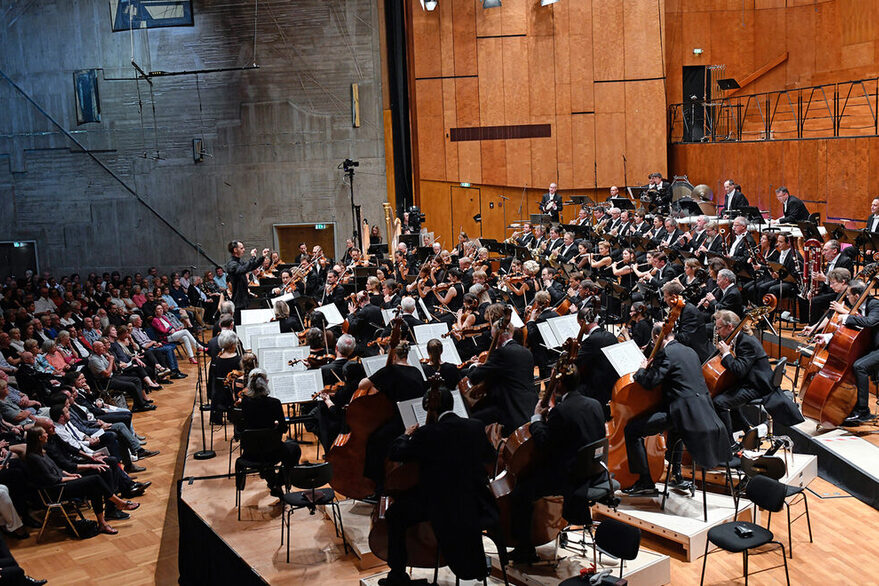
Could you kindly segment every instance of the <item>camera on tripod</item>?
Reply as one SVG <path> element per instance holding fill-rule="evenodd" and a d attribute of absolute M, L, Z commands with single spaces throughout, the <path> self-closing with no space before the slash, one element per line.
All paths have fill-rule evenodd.
<path fill-rule="evenodd" d="M 413 232 L 417 233 L 420 231 L 422 223 L 427 219 L 425 215 L 418 206 L 411 206 L 405 210 L 408 214 L 408 223 Z"/>
<path fill-rule="evenodd" d="M 350 159 L 345 159 L 342 164 L 342 166 L 343 170 L 347 172 L 351 170 L 352 168 L 360 166 L 359 165 L 359 161 L 354 161 Z"/>

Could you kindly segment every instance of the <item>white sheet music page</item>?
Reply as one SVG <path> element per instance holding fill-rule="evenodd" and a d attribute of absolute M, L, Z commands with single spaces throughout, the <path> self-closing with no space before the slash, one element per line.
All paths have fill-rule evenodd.
<path fill-rule="evenodd" d="M 274 318 L 274 313 L 273 309 L 247 309 L 241 311 L 241 325 L 247 325 L 271 322 L 270 321 Z"/>
<path fill-rule="evenodd" d="M 327 319 L 328 327 L 331 327 L 342 324 L 344 320 L 338 308 L 335 304 L 332 303 L 316 308 L 315 311 L 321 311 Z"/>
<path fill-rule="evenodd" d="M 442 335 L 449 331 L 448 323 L 442 322 L 419 325 L 414 326 L 413 331 L 418 344 L 427 344 L 431 339 L 436 338 L 442 340 Z"/>
<path fill-rule="evenodd" d="M 646 357 L 633 339 L 628 341 L 601 348 L 603 352 L 620 377 L 636 372 L 640 367 L 641 363 Z"/>
<path fill-rule="evenodd" d="M 561 345 L 561 343 L 556 337 L 555 331 L 552 328 L 548 322 L 542 322 L 538 323 L 535 323 L 542 337 L 544 346 L 548 348 L 555 348 Z"/>
<path fill-rule="evenodd" d="M 289 366 L 284 360 L 284 348 L 262 348 L 258 350 L 257 355 L 260 367 L 264 369 L 268 373 L 280 373 L 289 371 Z"/>
<path fill-rule="evenodd" d="M 547 322 L 553 330 L 560 345 L 569 338 L 576 338 L 579 332 L 579 326 L 576 314 L 567 315 L 549 319 Z"/>

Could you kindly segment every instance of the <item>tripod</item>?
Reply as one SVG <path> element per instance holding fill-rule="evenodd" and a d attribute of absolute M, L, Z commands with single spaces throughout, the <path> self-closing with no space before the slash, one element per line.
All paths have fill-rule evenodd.
<path fill-rule="evenodd" d="M 202 450 L 198 451 L 193 454 L 194 459 L 199 460 L 204 460 L 213 458 L 217 455 L 214 450 L 207 447 L 204 419 L 204 412 L 211 409 L 210 402 L 206 403 L 204 399 L 206 393 L 205 386 L 208 379 L 207 374 L 202 372 L 207 368 L 207 356 L 202 352 L 200 358 L 198 358 L 198 373 L 197 386 L 199 405 L 200 422 L 202 439 Z M 199 341 L 203 343 L 203 331 L 199 333 Z M 213 430 L 211 430 L 211 447 L 212 449 Z M 200 355 L 196 353 L 197 357 Z"/>

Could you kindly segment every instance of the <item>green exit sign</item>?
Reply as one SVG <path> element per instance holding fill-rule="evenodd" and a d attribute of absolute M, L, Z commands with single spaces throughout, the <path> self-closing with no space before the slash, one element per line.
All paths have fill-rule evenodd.
<path fill-rule="evenodd" d="M 315 224 L 314 228 L 317 230 L 321 230 L 326 229 L 326 225 L 324 224 Z"/>
<path fill-rule="evenodd" d="M 460 185 L 460 187 L 465 188 L 469 188 L 471 187 L 471 183 L 467 182 L 461 182 Z"/>

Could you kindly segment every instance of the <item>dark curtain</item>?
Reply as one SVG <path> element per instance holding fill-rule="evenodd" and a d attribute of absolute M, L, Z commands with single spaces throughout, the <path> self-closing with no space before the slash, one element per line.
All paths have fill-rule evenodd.
<path fill-rule="evenodd" d="M 398 217 L 408 207 L 414 205 L 412 189 L 412 179 L 413 175 L 409 117 L 409 97 L 406 30 L 406 2 L 402 0 L 386 0 L 385 7 L 390 105 L 392 116 L 394 171 Z"/>

